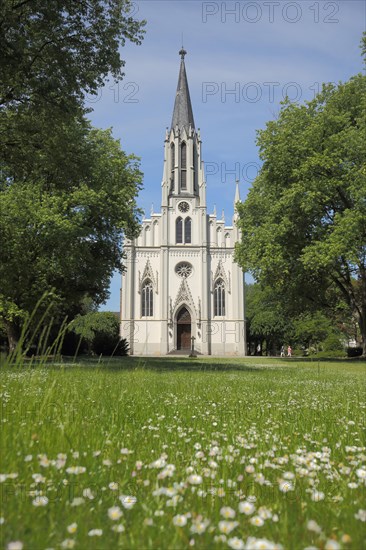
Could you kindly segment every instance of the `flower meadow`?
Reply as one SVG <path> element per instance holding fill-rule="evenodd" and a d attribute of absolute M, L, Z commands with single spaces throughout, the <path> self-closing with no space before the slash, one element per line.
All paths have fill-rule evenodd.
<path fill-rule="evenodd" d="M 163 360 L 140 361 L 128 358 L 112 364 L 55 365 L 26 368 L 3 368 L 1 372 L 2 417 L 0 478 L 1 500 L 1 547 L 7 550 L 34 549 L 62 549 L 229 548 L 241 550 L 350 549 L 360 550 L 366 547 L 366 462 L 365 419 L 366 415 L 365 366 L 360 362 L 315 364 L 274 360 L 235 359 L 229 362 L 195 358 L 192 369 L 187 359 Z"/>

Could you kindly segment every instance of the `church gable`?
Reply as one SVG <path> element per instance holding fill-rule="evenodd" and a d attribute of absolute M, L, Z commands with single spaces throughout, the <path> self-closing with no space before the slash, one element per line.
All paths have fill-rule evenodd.
<path fill-rule="evenodd" d="M 229 276 L 226 275 L 226 272 L 223 266 L 222 260 L 220 260 L 217 267 L 214 275 L 212 278 L 212 292 L 215 285 L 215 283 L 218 279 L 222 279 L 224 282 L 229 294 L 231 293 L 231 280 L 230 273 L 229 271 Z"/>
<path fill-rule="evenodd" d="M 178 307 L 184 303 L 188 305 L 197 316 L 196 308 L 195 307 L 193 298 L 188 284 L 186 278 L 183 278 L 176 297 L 173 309 L 173 311 L 176 311 Z"/>
<path fill-rule="evenodd" d="M 152 284 L 156 294 L 158 294 L 158 273 L 156 273 L 156 277 L 155 277 L 152 269 L 151 264 L 149 259 L 148 258 L 142 275 L 141 277 L 141 273 L 139 270 L 139 293 L 141 293 L 141 289 L 143 285 L 146 280 L 150 280 Z"/>

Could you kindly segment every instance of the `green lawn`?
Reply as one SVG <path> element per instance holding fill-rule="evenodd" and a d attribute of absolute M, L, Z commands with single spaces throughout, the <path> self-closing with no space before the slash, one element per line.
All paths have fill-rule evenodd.
<path fill-rule="evenodd" d="M 24 549 L 76 548 L 85 549 L 203 548 L 288 549 L 319 548 L 328 550 L 340 548 L 359 550 L 366 547 L 366 445 L 365 441 L 366 377 L 365 363 L 360 361 L 326 362 L 254 358 L 243 359 L 185 358 L 155 359 L 122 358 L 101 361 L 85 361 L 77 365 L 68 362 L 52 365 L 1 370 L 2 417 L 0 482 L 2 511 L 1 548 L 20 540 Z"/>

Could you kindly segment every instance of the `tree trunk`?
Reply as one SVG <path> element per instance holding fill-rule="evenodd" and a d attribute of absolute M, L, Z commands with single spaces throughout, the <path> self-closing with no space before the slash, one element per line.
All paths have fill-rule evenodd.
<path fill-rule="evenodd" d="M 14 351 L 19 341 L 20 335 L 19 327 L 16 323 L 9 321 L 5 321 L 5 325 L 8 341 L 9 351 L 10 353 Z"/>
<path fill-rule="evenodd" d="M 358 288 L 358 299 L 351 279 L 348 286 L 336 277 L 333 279 L 339 287 L 345 298 L 347 303 L 351 308 L 357 320 L 360 330 L 362 341 L 362 355 L 366 357 L 366 270 L 364 266 L 359 267 Z"/>
<path fill-rule="evenodd" d="M 360 330 L 362 341 L 361 346 L 362 344 L 362 355 L 366 357 L 366 304 L 361 307 L 361 313 L 358 317 L 358 322 Z"/>
<path fill-rule="evenodd" d="M 360 330 L 362 342 L 362 355 L 366 357 L 366 270 L 364 266 L 360 269 L 359 284 L 360 284 L 359 307 L 357 308 L 358 316 L 358 322 Z"/>

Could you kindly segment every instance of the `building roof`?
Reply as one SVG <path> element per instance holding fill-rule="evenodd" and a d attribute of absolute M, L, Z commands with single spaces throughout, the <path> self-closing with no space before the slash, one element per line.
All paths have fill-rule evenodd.
<path fill-rule="evenodd" d="M 187 52 L 182 48 L 179 53 L 181 57 L 181 62 L 175 101 L 171 127 L 173 130 L 177 126 L 181 130 L 185 127 L 187 131 L 189 127 L 195 128 L 191 102 L 185 66 L 184 58 Z"/>

